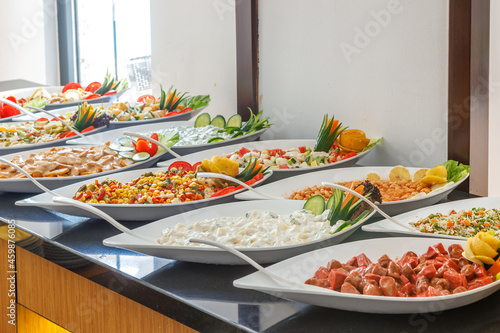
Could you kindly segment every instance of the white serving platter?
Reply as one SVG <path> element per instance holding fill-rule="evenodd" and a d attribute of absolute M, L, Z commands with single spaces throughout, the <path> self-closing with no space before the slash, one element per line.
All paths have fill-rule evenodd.
<path fill-rule="evenodd" d="M 313 172 L 284 179 L 260 187 L 259 191 L 273 197 L 282 197 L 287 196 L 295 191 L 316 185 L 321 185 L 322 182 L 333 182 L 333 183 L 357 180 L 363 179 L 370 172 L 377 172 L 383 179 L 387 179 L 390 171 L 394 167 L 352 167 L 350 168 L 343 168 Z M 460 181 L 440 190 L 421 197 L 404 200 L 389 202 L 384 202 L 378 206 L 386 213 L 390 215 L 394 215 L 434 204 L 444 198 L 462 182 L 467 178 L 465 178 Z M 253 193 L 242 193 L 235 196 L 236 199 L 245 200 L 266 199 L 264 197 L 252 192 Z M 421 168 L 407 168 L 412 174 Z"/>
<path fill-rule="evenodd" d="M 299 140 L 267 140 L 241 143 L 205 150 L 184 156 L 182 159 L 173 159 L 159 163 L 158 166 L 167 166 L 176 161 L 181 160 L 186 161 L 192 164 L 205 159 L 209 159 L 213 156 L 221 156 L 232 153 L 244 147 L 250 150 L 278 149 L 279 148 L 285 150 L 302 146 L 310 147 L 314 147 L 316 141 L 311 139 L 301 139 Z M 310 172 L 322 170 L 339 168 L 352 166 L 353 165 L 373 150 L 373 148 L 353 157 L 337 162 L 325 165 L 307 168 L 289 169 L 273 169 L 273 175 L 271 179 L 273 181 L 284 178 Z"/>
<path fill-rule="evenodd" d="M 115 120 L 110 121 L 109 129 L 113 129 L 127 127 L 131 126 L 151 124 L 152 123 L 160 123 L 172 121 L 185 121 L 190 119 L 206 108 L 208 105 L 202 107 L 188 112 L 166 117 L 157 118 L 153 119 L 132 121 L 119 121 Z M 69 112 L 75 112 L 77 107 L 73 106 L 74 107 L 66 107 L 51 111 L 49 112 L 54 115 L 64 115 Z M 114 103 L 103 103 L 95 102 L 92 100 L 88 100 L 87 103 L 96 105 L 94 107 L 101 107 L 107 108 Z M 15 118 L 15 121 L 31 121 L 37 119 L 27 115 L 20 115 Z M 33 114 L 38 118 L 42 117 L 46 117 L 46 115 L 38 112 Z"/>
<path fill-rule="evenodd" d="M 61 93 L 64 87 L 65 86 L 36 86 L 38 87 L 24 88 L 19 89 L 4 91 L 0 91 L 0 96 L 5 98 L 10 96 L 14 96 L 17 100 L 29 97 L 33 95 L 38 88 L 44 88 L 47 92 L 51 94 L 56 93 Z M 115 100 L 123 94 L 127 90 L 123 90 L 115 94 L 100 97 L 95 99 L 89 100 L 84 100 L 73 102 L 46 104 L 43 108 L 46 110 L 52 110 L 71 106 L 75 106 L 86 101 L 92 101 L 92 103 L 99 103 L 110 102 Z M 13 117 L 3 118 L 2 117 L 1 121 L 5 121 Z"/>
<path fill-rule="evenodd" d="M 146 133 L 181 126 L 189 126 L 194 127 L 194 121 L 174 121 L 176 122 L 156 123 L 144 125 L 138 125 L 131 128 L 122 128 L 109 131 L 100 134 L 92 135 L 90 139 L 96 139 L 100 141 L 104 140 L 113 142 L 124 136 L 122 132 L 127 131 L 137 133 Z M 244 142 L 257 140 L 267 129 L 267 128 L 240 137 L 217 142 L 207 143 L 207 144 L 183 146 L 172 146 L 171 149 L 182 156 L 209 149 Z M 68 144 L 88 144 L 85 139 L 79 138 L 68 141 Z M 170 153 L 162 156 L 162 159 L 174 158 Z"/>
<path fill-rule="evenodd" d="M 97 177 L 109 175 L 113 173 L 126 171 L 150 167 L 156 163 L 166 152 L 162 152 L 147 160 L 135 163 L 125 167 L 117 169 L 94 174 L 66 177 L 45 177 L 36 178 L 40 183 L 51 190 L 57 188 L 69 185 L 86 180 L 93 179 Z M 43 191 L 28 178 L 10 179 L 0 179 L 0 192 L 38 193 L 43 193 Z M 1 157 L 9 161 L 15 156 L 27 157 L 31 154 L 36 154 L 43 151 L 48 151 L 52 147 L 49 147 L 17 153 L 0 156 Z M 76 148 L 79 146 L 72 145 L 70 146 L 58 146 L 57 148 Z M 79 147 L 91 147 L 91 145 L 81 146 Z"/>
<path fill-rule="evenodd" d="M 24 151 L 28 151 L 46 147 L 59 146 L 64 144 L 68 141 L 74 137 L 64 138 L 52 141 L 40 143 L 32 144 L 17 145 L 10 147 L 0 147 L 0 156 L 4 156 L 7 154 L 12 154 Z M 96 135 L 93 133 L 98 133 L 104 130 L 107 127 L 99 127 L 91 131 L 84 133 L 84 135 Z M 9 123 L 0 123 L 0 127 L 5 126 L 10 127 L 18 125 L 24 122 L 11 122 Z M 95 142 L 85 142 L 81 145 L 96 144 Z M 100 137 L 103 139 L 98 141 L 104 143 L 105 137 Z"/>
<path fill-rule="evenodd" d="M 475 207 L 492 208 L 500 209 L 500 197 L 485 197 L 483 198 L 475 198 L 453 201 L 419 209 L 395 216 L 393 218 L 404 224 L 415 222 L 432 214 L 440 213 L 447 216 L 451 210 L 457 211 L 464 210 L 468 211 Z M 417 230 L 409 230 L 388 220 L 385 219 L 362 227 L 364 231 L 373 232 L 382 232 L 397 235 L 407 235 L 427 237 L 437 238 L 458 239 L 463 240 L 467 238 L 456 236 L 439 234 L 423 233 Z"/>
<path fill-rule="evenodd" d="M 239 288 L 256 290 L 283 298 L 313 305 L 350 311 L 372 313 L 398 314 L 421 313 L 442 311 L 467 305 L 480 300 L 497 291 L 500 287 L 500 281 L 469 291 L 444 296 L 430 297 L 412 297 L 408 298 L 350 294 L 337 292 L 327 289 L 311 290 L 276 282 L 261 272 L 257 272 L 234 281 L 234 286 Z M 428 247 L 441 242 L 447 249 L 450 244 L 458 243 L 465 247 L 465 241 L 422 238 L 397 237 L 393 238 L 382 238 L 365 240 L 335 245 L 299 255 L 267 267 L 274 273 L 300 284 L 311 278 L 320 266 L 326 266 L 329 260 L 334 259 L 345 262 L 354 256 L 365 253 L 370 260 L 375 261 L 385 253 L 393 259 L 397 256 L 401 257 L 406 251 L 412 251 L 418 254 L 426 253 Z"/>
<path fill-rule="evenodd" d="M 90 204 L 93 206 L 100 209 L 115 219 L 125 221 L 150 221 L 208 206 L 217 203 L 226 202 L 232 199 L 234 194 L 247 189 L 241 189 L 234 192 L 224 195 L 212 198 L 188 202 L 161 204 Z M 34 206 L 71 215 L 95 218 L 99 218 L 96 215 L 70 205 L 54 203 L 50 194 L 44 193 L 14 203 L 18 206 Z M 123 183 L 129 182 L 147 172 L 152 172 L 165 171 L 167 168 L 150 168 L 116 173 L 111 175 L 96 177 L 92 178 L 101 182 L 108 178 L 116 180 Z M 53 190 L 58 195 L 71 199 L 82 185 L 88 185 L 93 180 L 85 180 L 60 188 Z M 257 186 L 268 179 L 272 172 L 253 185 Z"/>
<path fill-rule="evenodd" d="M 256 209 L 274 212 L 278 214 L 285 214 L 294 212 L 303 208 L 303 202 L 284 200 L 264 200 L 260 201 L 237 202 L 204 208 L 174 216 L 147 224 L 134 230 L 144 236 L 154 239 L 160 238 L 164 229 L 179 223 L 189 224 L 207 219 L 228 216 L 242 216 L 247 212 Z M 243 260 L 229 253 L 218 248 L 206 246 L 170 246 L 149 243 L 144 240 L 123 233 L 103 240 L 103 245 L 122 248 L 153 256 L 192 262 L 214 264 L 227 264 L 231 265 L 246 264 Z M 295 255 L 330 245 L 339 243 L 354 232 L 368 219 L 372 216 L 373 211 L 369 216 L 347 229 L 319 240 L 288 246 L 253 248 L 237 248 L 242 252 L 261 264 L 272 263 L 288 258 Z"/>

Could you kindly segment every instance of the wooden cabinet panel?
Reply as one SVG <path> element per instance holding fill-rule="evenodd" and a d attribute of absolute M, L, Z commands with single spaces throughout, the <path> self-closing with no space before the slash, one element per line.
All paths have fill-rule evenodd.
<path fill-rule="evenodd" d="M 63 268 L 25 250 L 18 248 L 17 259 L 18 285 L 18 303 L 56 323 L 66 329 L 75 332 L 156 332 L 189 333 L 195 331 L 169 318 Z"/>

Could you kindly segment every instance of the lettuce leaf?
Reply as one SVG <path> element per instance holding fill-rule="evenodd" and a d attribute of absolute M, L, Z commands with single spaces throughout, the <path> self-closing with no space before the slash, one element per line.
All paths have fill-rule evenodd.
<path fill-rule="evenodd" d="M 204 106 L 208 105 L 211 100 L 209 95 L 197 95 L 199 96 L 194 96 L 186 98 L 183 102 L 183 103 L 186 107 L 190 107 L 194 110 L 195 110 Z"/>
<path fill-rule="evenodd" d="M 448 182 L 457 182 L 464 178 L 468 175 L 470 171 L 470 167 L 469 165 L 465 165 L 453 160 L 448 160 L 448 161 L 442 164 L 442 165 L 446 167 L 447 173 L 447 178 Z"/>
<path fill-rule="evenodd" d="M 381 137 L 377 138 L 370 139 L 370 141 L 366 147 L 360 152 L 362 152 L 366 151 L 372 148 L 381 141 L 382 141 L 383 138 Z"/>
<path fill-rule="evenodd" d="M 26 103 L 25 102 L 25 106 L 30 106 L 39 108 L 43 108 L 48 102 L 48 100 L 41 98 L 43 97 L 39 97 L 37 98 L 32 100 Z"/>

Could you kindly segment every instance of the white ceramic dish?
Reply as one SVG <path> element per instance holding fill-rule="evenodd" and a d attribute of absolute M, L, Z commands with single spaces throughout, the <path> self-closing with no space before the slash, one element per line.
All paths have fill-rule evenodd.
<path fill-rule="evenodd" d="M 470 210 L 475 207 L 493 208 L 500 209 L 500 197 L 485 197 L 483 198 L 474 198 L 454 201 L 423 208 L 405 213 L 394 217 L 396 220 L 409 225 L 409 223 L 414 222 L 426 217 L 431 214 L 440 213 L 444 215 L 448 215 L 452 209 L 458 211 L 463 210 Z M 382 232 L 397 235 L 407 235 L 439 238 L 458 239 L 467 239 L 464 237 L 438 234 L 422 233 L 417 230 L 409 230 L 388 220 L 385 219 L 362 227 L 364 231 L 373 232 Z"/>
<path fill-rule="evenodd" d="M 10 147 L 0 147 L 0 156 L 3 156 L 7 154 L 12 154 L 24 151 L 28 151 L 40 148 L 56 146 L 59 146 L 64 144 L 68 141 L 74 137 L 65 138 L 43 143 L 32 144 L 18 145 Z M 98 133 L 104 130 L 107 127 L 100 127 L 85 133 L 86 136 L 94 133 Z M 0 127 L 5 126 L 10 127 L 18 125 L 24 122 L 11 122 L 4 124 L 0 123 Z M 103 139 L 99 142 L 105 142 L 105 137 L 100 137 Z M 90 142 L 84 142 L 83 145 L 88 145 Z M 94 144 L 93 142 L 89 144 Z"/>
<path fill-rule="evenodd" d="M 175 121 L 177 122 L 160 123 L 156 123 L 144 125 L 138 125 L 128 129 L 116 129 L 104 133 L 90 136 L 100 141 L 106 140 L 112 142 L 124 136 L 122 132 L 127 131 L 138 133 L 146 133 L 181 126 L 194 126 L 194 121 Z M 259 131 L 233 139 L 228 139 L 223 141 L 210 143 L 199 145 L 182 146 L 178 147 L 174 145 L 171 149 L 182 156 L 209 149 L 244 142 L 257 140 L 267 129 L 266 128 Z M 83 138 L 77 138 L 67 142 L 70 144 L 89 144 Z M 174 158 L 170 153 L 162 156 L 162 159 Z"/>
<path fill-rule="evenodd" d="M 207 107 L 208 105 L 199 108 L 188 112 L 167 117 L 158 118 L 146 120 L 132 121 L 111 121 L 109 128 L 112 129 L 120 128 L 139 125 L 144 125 L 154 123 L 160 123 L 171 121 L 176 121 L 189 120 Z M 56 115 L 63 115 L 69 112 L 76 112 L 76 107 L 72 107 L 67 107 L 55 110 L 50 112 L 51 114 Z M 17 121 L 28 121 L 36 119 L 28 115 L 21 115 L 14 119 Z M 102 107 L 107 108 L 114 103 L 94 103 L 92 99 L 86 102 L 88 102 L 95 105 L 97 107 L 104 106 Z M 33 113 L 38 117 L 46 117 L 46 115 L 42 113 Z"/>
<path fill-rule="evenodd" d="M 255 149 L 259 150 L 270 149 L 275 149 L 279 148 L 285 150 L 302 146 L 310 147 L 314 147 L 316 141 L 311 139 L 304 139 L 300 140 L 269 140 L 241 143 L 202 151 L 184 156 L 182 159 L 174 159 L 158 163 L 158 166 L 167 166 L 175 161 L 180 160 L 186 161 L 192 164 L 205 159 L 209 159 L 213 156 L 221 156 L 232 153 L 243 147 L 251 150 Z M 326 165 L 308 168 L 290 169 L 273 169 L 273 175 L 271 180 L 276 180 L 305 173 L 322 170 L 353 166 L 358 161 L 369 153 L 374 148 L 347 159 Z"/>
<path fill-rule="evenodd" d="M 214 206 L 174 216 L 147 224 L 134 230 L 145 236 L 155 239 L 160 238 L 164 229 L 173 226 L 178 223 L 188 224 L 207 219 L 225 216 L 241 216 L 247 212 L 256 209 L 274 212 L 278 214 L 286 214 L 303 208 L 303 202 L 284 200 L 264 200 L 258 201 L 238 202 Z M 151 244 L 127 234 L 122 233 L 104 240 L 103 245 L 123 248 L 158 257 L 201 263 L 218 264 L 247 264 L 239 258 L 225 251 L 212 247 L 168 246 L 157 244 Z M 368 217 L 351 227 L 323 239 L 295 245 L 263 248 L 242 248 L 238 249 L 261 264 L 276 262 L 298 254 L 341 242 L 361 226 L 366 220 L 372 216 L 373 211 Z"/>
<path fill-rule="evenodd" d="M 480 300 L 497 291 L 500 287 L 500 280 L 483 287 L 461 293 L 444 296 L 430 297 L 414 297 L 408 298 L 347 294 L 326 289 L 317 291 L 290 286 L 276 282 L 259 271 L 234 281 L 234 286 L 239 288 L 256 290 L 284 298 L 308 304 L 350 311 L 373 313 L 400 314 L 435 312 L 460 307 Z M 345 262 L 354 256 L 364 253 L 374 262 L 385 253 L 393 259 L 397 256 L 401 257 L 406 251 L 413 251 L 418 254 L 426 253 L 428 247 L 441 242 L 446 248 L 453 243 L 458 243 L 465 247 L 465 241 L 451 240 L 435 240 L 424 238 L 382 238 L 365 240 L 347 243 L 324 248 L 288 259 L 267 268 L 277 274 L 297 283 L 301 283 L 314 276 L 315 271 L 321 266 L 325 266 L 329 260 L 334 259 Z"/>
<path fill-rule="evenodd" d="M 155 164 L 166 151 L 147 160 L 140 162 L 136 162 L 133 164 L 119 169 L 88 175 L 84 175 L 68 177 L 40 178 L 36 178 L 40 183 L 51 190 L 57 188 L 69 185 L 78 182 L 118 172 L 126 171 L 149 167 Z M 0 192 L 39 193 L 44 192 L 38 187 L 28 178 L 21 178 L 19 179 L 0 179 Z M 1 156 L 1 157 L 10 161 L 13 157 L 18 155 L 23 156 L 28 156 L 31 154 L 36 154 L 40 152 L 50 150 L 50 146 L 46 148 L 43 148 L 20 153 L 18 154 L 10 154 Z M 72 145 L 68 148 L 76 148 L 76 146 Z M 56 148 L 63 148 L 65 147 L 59 146 Z M 88 145 L 84 147 L 92 147 Z"/>
<path fill-rule="evenodd" d="M 50 94 L 57 93 L 61 93 L 64 87 L 65 86 L 37 86 L 37 87 L 17 89 L 13 90 L 5 91 L 0 91 L 0 97 L 5 97 L 14 96 L 17 100 L 29 97 L 33 95 L 36 90 L 42 87 Z M 72 102 L 49 104 L 46 104 L 43 108 L 46 110 L 52 110 L 77 105 L 86 101 L 84 100 L 80 101 Z M 95 99 L 91 99 L 92 103 L 99 103 L 110 102 L 115 100 L 123 94 L 126 90 L 122 91 L 112 95 L 104 96 Z M 2 121 L 5 119 L 10 119 L 8 118 L 3 118 Z"/>
<path fill-rule="evenodd" d="M 100 209 L 112 217 L 117 220 L 130 221 L 150 221 L 181 213 L 195 209 L 205 207 L 217 203 L 226 202 L 232 199 L 234 194 L 245 190 L 244 188 L 222 196 L 189 202 L 162 204 L 93 204 L 90 205 Z M 96 218 L 98 217 L 84 210 L 69 205 L 53 203 L 51 195 L 46 193 L 15 202 L 19 206 L 35 206 L 67 214 L 86 217 Z M 154 172 L 167 170 L 164 168 L 153 168 L 151 169 L 143 169 L 131 171 L 119 172 L 111 175 L 96 177 L 92 179 L 97 179 L 101 182 L 108 178 L 116 180 L 123 183 L 131 181 L 146 172 Z M 86 180 L 54 190 L 55 193 L 63 197 L 72 198 L 81 186 L 89 184 L 93 180 Z M 263 179 L 254 184 L 257 185 L 267 180 L 272 173 L 266 175 Z"/>
<path fill-rule="evenodd" d="M 321 185 L 322 182 L 342 182 L 363 179 L 370 172 L 377 172 L 383 179 L 387 179 L 390 171 L 393 167 L 353 167 L 351 168 L 344 168 L 314 172 L 284 179 L 260 187 L 259 191 L 274 197 L 283 197 L 297 190 L 301 190 L 314 185 Z M 442 199 L 467 178 L 465 178 L 460 181 L 440 191 L 431 193 L 422 197 L 405 200 L 381 203 L 379 206 L 384 212 L 390 215 L 394 215 L 430 205 L 435 203 Z M 266 199 L 254 193 L 242 193 L 235 196 L 236 199 L 247 200 Z M 407 168 L 412 174 L 421 168 Z"/>

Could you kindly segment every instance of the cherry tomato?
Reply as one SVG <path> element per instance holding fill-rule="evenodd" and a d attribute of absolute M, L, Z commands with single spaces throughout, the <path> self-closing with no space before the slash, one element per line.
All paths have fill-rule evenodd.
<path fill-rule="evenodd" d="M 82 88 L 80 84 L 75 82 L 71 82 L 71 83 L 66 84 L 63 89 L 62 92 L 63 93 L 70 89 L 75 89 L 75 90 L 79 89 L 83 89 Z"/>
<path fill-rule="evenodd" d="M 103 95 L 103 96 L 107 96 L 112 95 L 117 93 L 117 91 L 115 90 L 111 90 L 109 91 L 104 94 Z"/>
<path fill-rule="evenodd" d="M 155 155 L 157 155 L 156 154 L 158 150 L 158 146 L 155 144 L 146 140 L 139 138 L 137 141 L 136 147 L 136 151 L 139 152 L 148 152 L 151 157 Z"/>
<path fill-rule="evenodd" d="M 142 102 L 146 100 L 146 99 L 150 99 L 153 103 L 156 101 L 155 97 L 152 95 L 147 94 L 145 95 L 140 96 L 137 100 L 137 102 Z"/>
<path fill-rule="evenodd" d="M 102 96 L 99 94 L 92 94 L 88 96 L 84 99 L 87 100 L 99 98 Z"/>
<path fill-rule="evenodd" d="M 152 133 L 150 137 L 155 140 L 158 141 L 159 139 L 158 133 Z"/>
<path fill-rule="evenodd" d="M 94 93 L 101 87 L 101 83 L 99 82 L 91 82 L 85 89 L 85 91 Z"/>
<path fill-rule="evenodd" d="M 186 172 L 193 171 L 193 167 L 190 163 L 183 161 L 176 161 L 169 166 L 168 170 L 176 169 L 181 170 Z"/>

